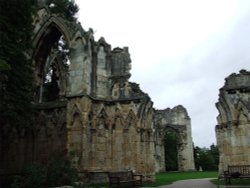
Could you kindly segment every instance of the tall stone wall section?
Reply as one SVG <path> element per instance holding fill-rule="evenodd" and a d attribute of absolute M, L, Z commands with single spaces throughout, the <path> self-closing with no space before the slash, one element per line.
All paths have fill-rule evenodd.
<path fill-rule="evenodd" d="M 165 171 L 165 162 L 164 141 L 165 135 L 167 130 L 173 131 L 177 136 L 177 149 L 178 171 L 186 171 L 195 170 L 194 164 L 193 147 L 192 137 L 191 130 L 191 124 L 190 119 L 186 110 L 183 106 L 179 105 L 172 109 L 168 108 L 164 110 L 156 110 L 154 118 L 154 122 L 156 131 L 156 141 L 155 145 L 156 151 L 156 167 L 157 171 Z"/>
<path fill-rule="evenodd" d="M 145 120 L 145 114 L 151 107 L 151 102 L 143 103 L 140 100 L 136 101 L 116 102 L 116 103 L 104 101 L 92 101 L 89 99 L 84 97 L 72 100 L 68 107 L 70 108 L 68 116 L 69 123 L 68 126 L 68 149 L 70 153 L 75 153 L 72 159 L 75 166 L 81 170 L 85 170 L 97 172 L 108 171 L 116 171 L 133 170 L 145 174 L 152 174 L 154 171 L 154 160 L 153 156 L 154 152 L 154 146 L 152 126 L 150 123 L 153 115 L 147 112 L 147 117 Z M 77 112 L 83 112 L 80 114 Z"/>
<path fill-rule="evenodd" d="M 66 102 L 66 150 L 74 166 L 80 171 L 102 172 L 124 170 L 134 170 L 145 175 L 154 174 L 154 145 L 153 126 L 152 122 L 153 116 L 153 104 L 148 95 L 141 91 L 138 84 L 129 82 L 131 63 L 130 55 L 127 47 L 111 49 L 111 46 L 102 38 L 95 42 L 92 29 L 85 31 L 78 23 L 70 22 L 50 13 L 47 8 L 41 8 L 38 12 L 38 16 L 35 20 L 35 26 L 34 45 L 37 49 L 33 52 L 35 71 L 37 75 L 45 75 L 43 66 L 48 67 L 50 66 L 48 58 L 53 55 L 46 48 L 51 48 L 55 35 L 59 41 L 61 35 L 63 36 L 70 50 L 68 71 L 65 74 L 59 65 L 55 64 L 57 72 L 60 92 L 58 100 Z M 42 101 L 43 97 L 40 97 L 39 104 L 47 105 L 56 101 Z M 41 77 L 37 76 L 37 83 L 38 87 L 43 88 Z M 61 86 L 66 82 L 66 88 Z M 61 80 L 60 75 L 64 75 Z"/>
<path fill-rule="evenodd" d="M 217 119 L 216 133 L 217 143 L 220 155 L 219 170 L 220 173 L 227 169 L 228 165 L 250 165 L 250 158 L 249 154 L 250 150 L 250 117 L 249 113 L 250 107 L 250 72 L 243 70 L 241 70 L 238 74 L 234 73 L 229 76 L 225 79 L 225 84 L 220 90 L 219 97 L 219 101 L 215 104 L 219 112 Z"/>

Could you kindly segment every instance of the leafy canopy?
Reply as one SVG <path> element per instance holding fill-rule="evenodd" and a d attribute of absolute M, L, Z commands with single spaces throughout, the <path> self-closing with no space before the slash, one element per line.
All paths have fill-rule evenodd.
<path fill-rule="evenodd" d="M 59 14 L 66 19 L 70 21 L 75 21 L 76 19 L 76 14 L 79 10 L 78 6 L 77 6 L 73 0 L 46 0 L 46 4 L 49 8 L 52 13 Z"/>
<path fill-rule="evenodd" d="M 0 123 L 1 125 L 26 126 L 31 122 L 31 114 L 32 112 L 31 103 L 33 95 L 33 75 L 31 65 L 31 60 L 27 58 L 26 52 L 31 48 L 31 39 L 33 27 L 32 26 L 32 16 L 34 12 L 34 2 L 31 0 L 10 0 L 6 1 L 0 1 L 0 88 L 3 84 L 0 95 L 1 96 L 0 103 Z"/>

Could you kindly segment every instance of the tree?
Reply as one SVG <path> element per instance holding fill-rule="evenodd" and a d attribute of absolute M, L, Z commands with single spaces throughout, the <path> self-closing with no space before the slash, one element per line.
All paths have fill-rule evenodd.
<path fill-rule="evenodd" d="M 75 15 L 79 10 L 78 6 L 77 6 L 73 0 L 46 0 L 46 4 L 49 8 L 52 13 L 59 14 L 66 19 L 68 19 L 70 21 L 75 21 L 76 19 Z"/>
<path fill-rule="evenodd" d="M 34 79 L 31 61 L 29 57 L 29 51 L 33 48 L 32 43 L 33 28 L 32 21 L 33 23 L 32 17 L 35 13 L 36 9 L 36 0 L 2 0 L 0 3 L 0 125 L 9 125 L 19 127 L 21 126 L 26 127 L 32 125 L 33 111 L 32 105 L 34 94 Z M 47 0 L 47 4 L 51 12 L 58 14 L 63 17 L 70 20 L 75 20 L 75 15 L 78 11 L 78 7 L 73 0 Z"/>
<path fill-rule="evenodd" d="M 219 151 L 217 146 L 213 144 L 210 146 L 210 152 L 214 160 L 215 165 L 214 163 L 214 165 L 216 170 L 218 170 L 219 160 Z"/>
<path fill-rule="evenodd" d="M 177 152 L 177 145 L 176 134 L 172 132 L 166 132 L 164 143 L 165 143 L 165 161 L 166 171 L 174 171 L 178 170 Z"/>
<path fill-rule="evenodd" d="M 213 143 L 210 147 L 210 149 L 203 147 L 205 148 L 201 148 L 197 146 L 194 148 L 194 152 L 195 166 L 197 170 L 199 170 L 201 166 L 202 170 L 210 171 L 208 170 L 218 170 L 219 157 L 218 148 Z"/>
<path fill-rule="evenodd" d="M 33 77 L 31 65 L 31 60 L 27 58 L 27 53 L 31 47 L 31 39 L 33 27 L 32 26 L 32 15 L 34 12 L 35 3 L 31 0 L 9 0 L 7 1 L 0 1 L 0 68 L 1 78 L 6 78 L 0 80 L 1 92 L 1 96 L 4 96 L 1 102 L 0 115 L 0 124 L 4 125 L 8 124 L 14 126 L 26 126 L 31 123 L 32 112 L 31 103 L 33 99 Z"/>

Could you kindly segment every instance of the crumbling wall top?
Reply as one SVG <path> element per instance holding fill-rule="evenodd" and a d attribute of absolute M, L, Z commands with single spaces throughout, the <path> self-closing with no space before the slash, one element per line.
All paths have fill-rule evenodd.
<path fill-rule="evenodd" d="M 117 47 L 112 50 L 112 69 L 111 67 L 112 72 L 112 76 L 126 76 L 128 79 L 131 75 L 130 74 L 131 66 L 131 62 L 130 55 L 128 49 L 128 47 L 121 48 Z"/>
<path fill-rule="evenodd" d="M 167 125 L 185 125 L 189 124 L 190 120 L 190 118 L 188 115 L 187 111 L 182 105 L 178 105 L 171 109 L 169 108 L 167 108 L 163 110 L 157 110 L 155 111 L 155 115 L 154 122 L 155 120 L 155 125 L 160 125 L 164 127 Z"/>
<path fill-rule="evenodd" d="M 228 90 L 233 90 L 242 89 L 246 88 L 244 89 L 250 88 L 250 72 L 245 70 L 241 70 L 240 69 L 239 74 L 234 73 L 230 75 L 226 78 L 225 79 L 225 84 L 223 88 L 223 89 Z"/>

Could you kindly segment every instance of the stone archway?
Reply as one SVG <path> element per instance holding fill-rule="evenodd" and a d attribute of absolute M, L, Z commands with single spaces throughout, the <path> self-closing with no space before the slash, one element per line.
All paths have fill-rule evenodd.
<path fill-rule="evenodd" d="M 189 166 L 187 161 L 192 157 L 190 153 L 188 153 L 193 151 L 187 151 L 191 148 L 188 148 L 187 143 L 188 145 L 187 140 L 188 134 L 186 130 L 186 125 L 180 125 L 166 124 L 164 127 L 164 135 L 166 135 L 168 131 L 174 132 L 176 135 L 176 141 L 177 155 L 177 159 L 178 171 L 185 171 L 190 170 L 188 166 Z M 166 141 L 167 143 L 167 140 Z"/>
<path fill-rule="evenodd" d="M 154 123 L 156 131 L 155 146 L 156 152 L 155 156 L 156 160 L 156 171 L 165 171 L 165 160 L 164 141 L 165 135 L 168 130 L 175 132 L 177 136 L 177 155 L 178 167 L 178 171 L 187 171 L 195 169 L 194 165 L 193 148 L 191 132 L 191 128 L 190 119 L 188 116 L 186 109 L 182 106 L 177 106 L 172 109 L 158 110 L 156 111 L 154 119 Z"/>
<path fill-rule="evenodd" d="M 66 95 L 66 91 L 68 76 L 69 64 L 69 48 L 70 44 L 69 35 L 67 31 L 63 25 L 56 17 L 49 15 L 51 16 L 45 23 L 41 24 L 40 28 L 37 33 L 35 33 L 33 45 L 35 46 L 32 56 L 35 73 L 35 77 L 36 85 L 37 89 L 35 97 L 35 102 L 41 103 L 46 102 L 62 100 Z M 37 23 L 36 28 L 39 27 Z M 42 8 L 40 11 L 44 11 Z"/>
<path fill-rule="evenodd" d="M 69 107 L 67 95 L 70 90 L 69 85 L 69 81 L 72 73 L 75 69 L 74 64 L 79 55 L 79 54 L 73 52 L 80 46 L 75 38 L 79 38 L 80 32 L 77 23 L 68 21 L 62 18 L 58 15 L 52 14 L 46 7 L 42 7 L 38 10 L 34 21 L 33 48 L 30 52 L 30 56 L 32 60 L 34 72 L 36 90 L 34 96 L 34 105 L 36 110 L 35 125 L 36 128 L 34 146 L 34 161 L 45 161 L 55 154 L 59 154 L 66 155 L 69 151 L 67 147 L 68 145 L 68 140 L 72 134 L 69 134 L 69 127 L 71 128 L 71 132 L 75 135 L 76 141 L 71 145 L 74 145 L 73 149 L 77 151 L 77 155 L 81 158 L 81 152 L 79 148 L 83 141 L 76 140 L 80 137 L 77 131 L 82 129 L 82 124 L 79 113 L 71 114 L 73 118 L 69 118 L 67 111 L 74 111 L 74 105 L 70 106 Z M 55 131 L 60 136 L 55 136 L 49 132 Z M 44 121 L 41 127 L 40 117 L 43 117 Z M 82 40 L 80 44 L 85 44 Z M 41 134 L 44 132 L 50 134 Z M 45 150 L 44 148 L 50 148 Z"/>

